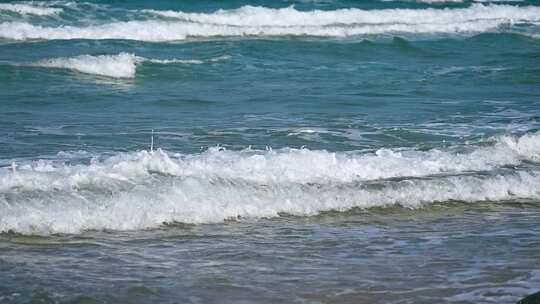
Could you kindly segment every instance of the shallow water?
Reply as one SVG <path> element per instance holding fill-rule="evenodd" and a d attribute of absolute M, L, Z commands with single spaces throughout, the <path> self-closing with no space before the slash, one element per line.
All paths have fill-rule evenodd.
<path fill-rule="evenodd" d="M 6 234 L 2 236 L 3 263 L 0 270 L 5 273 L 2 291 L 7 302 L 48 301 L 76 303 L 151 303 L 220 302 L 229 303 L 250 302 L 273 303 L 279 302 L 338 303 L 429 303 L 435 301 L 447 303 L 491 303 L 514 302 L 518 296 L 535 289 L 540 283 L 540 273 L 535 267 L 538 257 L 538 207 L 535 203 L 475 204 L 452 203 L 439 205 L 420 210 L 393 209 L 355 210 L 344 213 L 327 213 L 312 217 L 286 217 L 220 224 L 187 226 L 181 225 L 148 231 L 130 232 L 91 232 L 80 235 L 41 237 Z"/>
<path fill-rule="evenodd" d="M 540 282 L 538 222 L 540 214 L 540 7 L 536 1 L 284 1 L 178 2 L 164 1 L 0 2 L 0 303 L 206 303 L 210 302 L 389 303 L 511 303 L 537 290 Z"/>

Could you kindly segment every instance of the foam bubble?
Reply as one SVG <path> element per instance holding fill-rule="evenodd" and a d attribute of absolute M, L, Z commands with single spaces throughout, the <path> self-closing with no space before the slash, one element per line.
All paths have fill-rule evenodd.
<path fill-rule="evenodd" d="M 16 163 L 0 170 L 0 231 L 12 230 L 24 233 L 76 233 L 89 229 L 141 229 L 157 227 L 165 222 L 205 223 L 222 221 L 229 218 L 246 217 L 252 218 L 277 216 L 284 212 L 299 215 L 311 215 L 322 211 L 399 205 L 415 208 L 434 202 L 457 200 L 470 202 L 539 198 L 540 171 L 533 169 L 511 169 L 507 166 L 519 166 L 524 162 L 540 162 L 540 134 L 534 133 L 519 137 L 503 136 L 488 145 L 474 147 L 467 152 L 457 152 L 436 150 L 422 151 L 412 150 L 404 151 L 381 149 L 374 153 L 313 151 L 304 149 L 284 149 L 271 151 L 210 149 L 200 154 L 174 154 L 163 151 L 122 153 L 106 158 L 94 157 L 87 163 L 72 164 L 63 162 L 65 154 L 60 155 L 58 161 L 44 160 Z"/>
<path fill-rule="evenodd" d="M 135 77 L 137 65 L 145 62 L 149 62 L 157 64 L 202 64 L 206 62 L 214 62 L 230 58 L 227 56 L 222 56 L 205 60 L 192 60 L 171 59 L 165 60 L 144 58 L 133 54 L 123 52 L 115 55 L 97 55 L 99 56 L 84 55 L 67 58 L 58 58 L 42 60 L 32 65 L 35 66 L 68 69 L 84 73 L 104 76 L 116 78 L 131 78 Z"/>
<path fill-rule="evenodd" d="M 37 5 L 18 3 L 11 4 L 9 3 L 0 3 L 0 11 L 8 11 L 17 13 L 23 15 L 49 16 L 56 15 L 62 12 L 64 10 L 61 8 L 48 7 Z"/>
<path fill-rule="evenodd" d="M 70 26 L 46 27 L 25 22 L 5 22 L 0 24 L 0 37 L 14 40 L 39 39 L 122 39 L 150 41 L 167 41 L 182 40 L 192 37 L 270 36 L 301 36 L 344 37 L 396 33 L 429 34 L 454 33 L 475 33 L 495 30 L 500 26 L 518 23 L 540 23 L 540 8 L 532 6 L 489 5 L 474 4 L 467 8 L 445 9 L 390 9 L 376 10 L 344 9 L 329 11 L 300 11 L 293 8 L 274 9 L 262 7 L 245 6 L 234 10 L 219 10 L 213 13 L 189 13 L 173 11 L 161 11 L 149 10 L 144 12 L 163 18 L 149 20 L 117 22 L 83 27 Z"/>

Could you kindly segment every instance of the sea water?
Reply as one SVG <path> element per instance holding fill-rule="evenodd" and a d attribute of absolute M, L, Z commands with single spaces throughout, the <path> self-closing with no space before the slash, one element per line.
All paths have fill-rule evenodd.
<path fill-rule="evenodd" d="M 0 303 L 513 303 L 540 287 L 540 2 L 529 0 L 416 0 L 150 1 L 103 1 L 81 2 L 59 0 L 0 2 Z"/>

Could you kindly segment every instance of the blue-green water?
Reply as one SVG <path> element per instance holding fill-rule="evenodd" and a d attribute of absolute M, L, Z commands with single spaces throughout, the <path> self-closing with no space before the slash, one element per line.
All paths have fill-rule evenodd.
<path fill-rule="evenodd" d="M 539 288 L 540 198 L 540 4 L 536 1 L 419 0 L 415 1 L 158 1 L 100 1 L 0 2 L 0 303 L 511 303 Z"/>

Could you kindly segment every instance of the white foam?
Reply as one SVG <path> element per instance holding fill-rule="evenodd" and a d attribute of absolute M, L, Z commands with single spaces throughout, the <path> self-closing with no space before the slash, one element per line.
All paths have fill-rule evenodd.
<path fill-rule="evenodd" d="M 188 60 L 174 59 L 164 60 L 144 58 L 133 54 L 123 52 L 115 55 L 101 55 L 95 56 L 87 55 L 65 58 L 46 59 L 33 64 L 35 66 L 68 69 L 84 73 L 104 76 L 116 78 L 131 78 L 135 77 L 137 65 L 145 62 L 149 62 L 159 64 L 202 64 L 206 62 L 214 62 L 230 58 L 227 56 L 222 56 L 205 60 Z"/>
<path fill-rule="evenodd" d="M 500 137 L 493 145 L 478 147 L 467 153 L 457 153 L 435 149 L 430 151 L 380 149 L 373 153 L 335 153 L 322 150 L 288 149 L 261 151 L 248 149 L 241 151 L 231 151 L 214 148 L 199 154 L 174 154 L 159 150 L 155 154 L 144 151 L 119 154 L 100 162 L 94 162 L 87 166 L 70 166 L 43 160 L 32 163 L 19 164 L 16 174 L 9 170 L 0 171 L 0 191 L 7 191 L 12 188 L 48 191 L 52 189 L 62 189 L 67 190 L 79 188 L 79 183 L 86 184 L 89 180 L 114 184 L 114 180 L 131 180 L 135 183 L 142 181 L 148 177 L 151 172 L 169 176 L 214 178 L 231 180 L 238 179 L 259 183 L 327 183 L 332 182 L 343 183 L 411 176 L 418 177 L 441 174 L 491 170 L 500 166 L 518 165 L 524 161 L 540 161 L 540 134 L 528 134 L 517 138 L 508 136 Z M 45 172 L 55 174 L 41 174 Z"/>
<path fill-rule="evenodd" d="M 136 64 L 140 61 L 138 57 L 132 54 L 125 53 L 121 53 L 117 55 L 100 55 L 98 56 L 84 55 L 68 58 L 59 58 L 43 60 L 34 64 L 37 66 L 55 68 L 69 69 L 84 73 L 119 78 L 131 78 L 135 76 L 136 68 Z"/>
<path fill-rule="evenodd" d="M 149 59 L 143 58 L 143 60 L 141 61 L 161 64 L 172 64 L 176 63 L 183 64 L 202 64 L 212 62 L 216 62 L 224 60 L 228 60 L 232 57 L 228 55 L 222 55 L 224 56 L 219 56 L 214 58 L 206 59 L 208 60 L 188 59 Z"/>
<path fill-rule="evenodd" d="M 237 217 L 271 217 L 283 212 L 300 215 L 310 215 L 329 210 L 347 210 L 354 207 L 390 206 L 398 204 L 415 209 L 429 203 L 456 200 L 472 202 L 489 200 L 495 201 L 519 198 L 539 199 L 540 171 L 507 169 L 497 172 L 506 166 L 518 166 L 525 161 L 540 161 L 540 133 L 516 137 L 506 136 L 497 139 L 494 143 L 459 153 L 439 150 L 421 151 L 380 150 L 375 153 L 337 153 L 300 149 L 224 151 L 216 148 L 199 154 L 173 154 L 159 150 L 152 153 L 144 151 L 118 154 L 112 157 L 92 159 L 89 164 L 72 164 L 48 160 L 16 163 L 0 171 L 0 231 L 14 230 L 19 232 L 44 234 L 61 232 L 76 233 L 89 229 L 140 229 L 156 227 L 164 222 L 209 223 Z M 66 159 L 64 153 L 58 158 Z"/>
<path fill-rule="evenodd" d="M 167 41 L 182 40 L 192 37 L 268 36 L 306 36 L 339 37 L 395 33 L 433 34 L 450 33 L 475 33 L 495 30 L 500 26 L 518 23 L 540 23 L 540 7 L 528 6 L 492 5 L 474 4 L 467 8 L 443 9 L 391 9 L 377 10 L 343 9 L 328 11 L 317 10 L 311 11 L 299 11 L 292 7 L 280 9 L 248 6 L 233 10 L 220 10 L 213 13 L 189 13 L 173 11 L 145 11 L 148 13 L 169 19 L 118 22 L 84 27 L 69 26 L 53 27 L 46 27 L 25 22 L 5 22 L 0 24 L 0 37 L 19 40 L 34 39 L 123 39 L 149 41 Z"/>
<path fill-rule="evenodd" d="M 23 15 L 49 16 L 56 15 L 62 12 L 62 8 L 47 7 L 40 5 L 36 5 L 21 3 L 0 3 L 0 11 L 8 11 L 17 13 Z"/>
<path fill-rule="evenodd" d="M 255 184 L 240 180 L 236 181 L 190 177 L 174 180 L 160 178 L 141 184 L 128 186 L 130 181 L 124 181 L 124 188 L 120 191 L 113 191 L 108 194 L 98 193 L 89 185 L 76 192 L 18 193 L 0 197 L 0 231 L 14 231 L 27 234 L 76 233 L 91 229 L 128 230 L 155 228 L 165 223 L 175 222 L 192 223 L 211 223 L 240 217 L 247 218 L 275 217 L 282 213 L 298 215 L 311 215 L 330 210 L 345 211 L 355 207 L 363 208 L 399 205 L 410 208 L 418 208 L 434 202 L 444 202 L 454 200 L 467 202 L 508 200 L 517 198 L 530 199 L 540 199 L 538 187 L 540 180 L 539 172 L 519 172 L 512 175 L 496 175 L 488 177 L 474 176 L 462 176 L 424 180 L 411 180 L 379 184 L 375 187 L 364 187 L 358 184 L 275 184 Z"/>
<path fill-rule="evenodd" d="M 148 10 L 154 14 L 179 19 L 185 21 L 206 24 L 236 26 L 253 26 L 257 27 L 272 26 L 290 27 L 295 26 L 326 26 L 339 24 L 344 25 L 357 25 L 361 24 L 373 26 L 378 25 L 420 25 L 424 24 L 440 25 L 449 24 L 456 25 L 464 22 L 469 23 L 481 20 L 497 20 L 505 22 L 512 20 L 539 20 L 538 12 L 540 12 L 540 7 L 521 7 L 505 5 L 490 5 L 474 4 L 468 8 L 446 9 L 389 9 L 377 10 L 343 9 L 328 11 L 319 10 L 309 11 L 300 11 L 291 7 L 279 9 L 273 9 L 262 7 L 247 6 L 234 10 L 219 10 L 212 14 Z"/>

